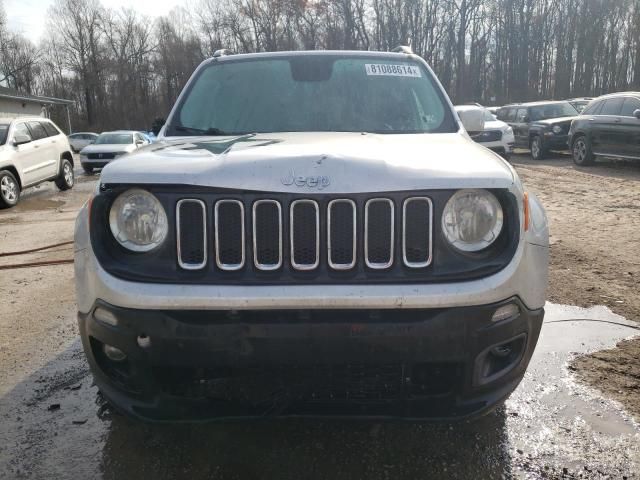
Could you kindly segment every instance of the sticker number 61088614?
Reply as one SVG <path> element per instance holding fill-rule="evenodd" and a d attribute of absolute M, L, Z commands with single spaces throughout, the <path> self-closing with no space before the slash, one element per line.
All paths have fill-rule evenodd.
<path fill-rule="evenodd" d="M 392 76 L 415 77 L 421 77 L 420 68 L 416 66 L 397 64 L 365 64 L 366 73 L 367 75 Z"/>

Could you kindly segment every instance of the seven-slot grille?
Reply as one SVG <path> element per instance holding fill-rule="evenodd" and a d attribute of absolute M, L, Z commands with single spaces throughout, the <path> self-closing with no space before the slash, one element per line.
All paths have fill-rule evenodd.
<path fill-rule="evenodd" d="M 241 201 L 233 199 L 219 199 L 208 209 L 200 199 L 185 199 L 178 201 L 176 209 L 176 222 L 178 262 L 182 269 L 199 270 L 207 265 L 207 249 L 213 248 L 212 256 L 218 269 L 228 271 L 240 270 L 248 263 L 262 271 L 278 270 L 287 262 L 291 269 L 299 271 L 311 271 L 317 269 L 325 257 L 329 268 L 336 271 L 347 271 L 355 268 L 359 260 L 370 270 L 386 270 L 394 265 L 397 250 L 405 267 L 416 269 L 427 267 L 432 261 L 433 202 L 427 197 L 409 197 L 399 205 L 387 198 L 372 198 L 365 202 L 360 216 L 358 205 L 352 199 L 340 198 L 321 204 L 311 199 L 301 199 L 285 204 L 273 199 L 259 199 L 245 206 Z M 207 237 L 207 210 L 211 211 L 210 225 L 213 225 L 213 247 Z M 401 227 L 396 228 L 396 221 L 401 221 Z"/>

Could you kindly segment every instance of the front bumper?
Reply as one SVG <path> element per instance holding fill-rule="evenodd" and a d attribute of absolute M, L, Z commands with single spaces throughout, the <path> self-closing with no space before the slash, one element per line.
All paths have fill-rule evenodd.
<path fill-rule="evenodd" d="M 545 149 L 552 150 L 568 150 L 568 134 L 561 134 L 559 135 L 552 132 L 545 132 L 543 139 L 543 144 Z"/>
<path fill-rule="evenodd" d="M 465 418 L 487 412 L 507 397 L 519 383 L 529 362 L 539 335 L 544 313 L 542 309 L 529 310 L 518 297 L 512 297 L 500 303 L 470 307 L 393 310 L 295 310 L 243 311 L 143 310 L 117 307 L 98 301 L 88 313 L 79 313 L 79 326 L 84 348 L 98 387 L 116 407 L 135 417 L 156 421 L 194 420 L 245 417 L 315 415 L 436 419 Z M 498 322 L 491 322 L 494 311 L 507 302 L 517 305 L 521 313 Z M 104 344 L 116 347 L 126 354 L 126 361 L 113 362 L 104 353 Z M 108 324 L 95 318 L 97 308 L 116 319 L 117 325 Z M 495 356 L 494 351 L 505 346 L 511 349 L 510 357 Z"/>

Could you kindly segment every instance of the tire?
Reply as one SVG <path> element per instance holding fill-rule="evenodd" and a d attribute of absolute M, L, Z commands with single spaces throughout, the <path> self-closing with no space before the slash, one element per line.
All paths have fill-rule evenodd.
<path fill-rule="evenodd" d="M 544 159 L 547 153 L 543 145 L 542 140 L 540 136 L 533 136 L 531 142 L 530 148 L 531 150 L 531 155 L 534 160 L 540 160 Z"/>
<path fill-rule="evenodd" d="M 574 163 L 579 166 L 590 166 L 594 164 L 594 157 L 591 148 L 590 144 L 584 134 L 575 139 L 572 145 L 571 151 Z"/>
<path fill-rule="evenodd" d="M 72 188 L 74 184 L 74 176 L 73 167 L 70 161 L 64 158 L 61 162 L 60 171 L 59 175 L 54 181 L 57 187 L 62 191 L 68 190 Z"/>
<path fill-rule="evenodd" d="M 18 203 L 20 195 L 20 187 L 14 175 L 10 171 L 4 170 L 0 170 L 0 208 L 10 208 L 14 206 Z"/>
<path fill-rule="evenodd" d="M 82 167 L 84 171 L 87 175 L 92 175 L 94 170 L 93 171 L 93 167 L 89 166 L 83 164 Z"/>

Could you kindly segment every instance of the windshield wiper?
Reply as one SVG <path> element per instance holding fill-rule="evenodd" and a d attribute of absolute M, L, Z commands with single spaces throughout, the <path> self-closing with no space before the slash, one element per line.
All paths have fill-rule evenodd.
<path fill-rule="evenodd" d="M 209 135 L 222 136 L 235 135 L 230 133 L 222 131 L 222 130 L 214 127 L 206 129 L 201 129 L 193 127 L 188 127 L 180 125 L 173 125 L 172 128 L 180 132 L 185 132 L 198 135 Z"/>

